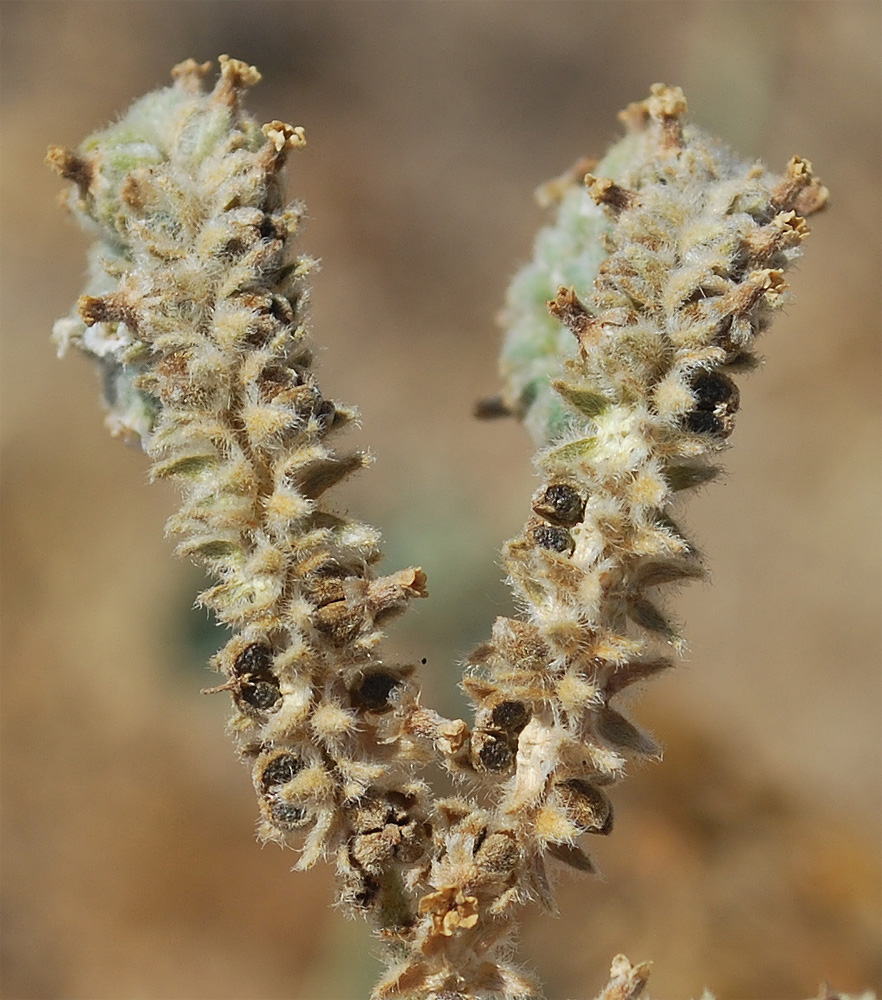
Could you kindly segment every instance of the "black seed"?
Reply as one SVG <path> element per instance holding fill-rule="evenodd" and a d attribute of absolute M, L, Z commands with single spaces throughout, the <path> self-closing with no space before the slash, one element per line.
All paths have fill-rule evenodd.
<path fill-rule="evenodd" d="M 478 752 L 478 756 L 483 767 L 487 770 L 497 772 L 507 769 L 512 763 L 514 756 L 513 748 L 502 738 L 495 734 L 485 733 L 483 744 Z"/>
<path fill-rule="evenodd" d="M 277 234 L 275 223 L 270 215 L 265 215 L 258 227 L 259 232 L 262 238 L 275 238 Z"/>
<path fill-rule="evenodd" d="M 271 815 L 273 820 L 276 824 L 284 829 L 292 829 L 300 826 L 306 816 L 306 812 L 303 808 L 281 801 L 274 801 L 271 806 Z"/>
<path fill-rule="evenodd" d="M 690 386 L 695 398 L 695 408 L 684 416 L 683 425 L 688 431 L 728 436 L 734 427 L 734 417 L 739 405 L 739 392 L 735 383 L 726 376 L 716 372 L 700 372 L 693 377 Z"/>
<path fill-rule="evenodd" d="M 716 414 L 711 411 L 703 410 L 693 410 L 686 414 L 683 420 L 685 429 L 693 433 L 708 434 L 718 434 L 722 432 L 723 428 L 722 422 Z"/>
<path fill-rule="evenodd" d="M 541 547 L 560 553 L 570 554 L 574 550 L 575 544 L 569 532 L 565 528 L 547 525 L 541 525 L 532 528 L 530 533 L 534 542 Z"/>
<path fill-rule="evenodd" d="M 714 372 L 701 372 L 692 380 L 691 388 L 695 396 L 697 410 L 714 410 L 721 404 L 734 412 L 738 405 L 738 389 L 734 382 L 725 376 Z"/>
<path fill-rule="evenodd" d="M 278 680 L 271 674 L 243 683 L 241 697 L 249 706 L 262 711 L 267 710 L 275 705 L 281 697 Z"/>
<path fill-rule="evenodd" d="M 237 657 L 234 664 L 234 673 L 238 676 L 243 676 L 249 674 L 264 674 L 269 672 L 272 664 L 273 655 L 270 647 L 262 643 L 253 643 L 245 648 Z"/>
<path fill-rule="evenodd" d="M 303 762 L 298 758 L 290 754 L 281 754 L 270 761 L 266 766 L 261 775 L 261 784 L 265 790 L 273 786 L 284 784 L 292 780 L 303 768 Z"/>
<path fill-rule="evenodd" d="M 585 501 L 574 487 L 564 483 L 556 483 L 548 486 L 533 502 L 533 509 L 538 514 L 554 524 L 566 527 L 572 527 L 581 521 L 584 515 Z"/>
<path fill-rule="evenodd" d="M 351 692 L 353 701 L 356 706 L 369 710 L 377 711 L 388 707 L 389 696 L 402 679 L 384 671 L 376 671 L 366 675 L 357 688 Z"/>
<path fill-rule="evenodd" d="M 492 725 L 509 733 L 515 735 L 520 733 L 529 721 L 530 713 L 527 707 L 519 701 L 505 701 L 496 705 L 492 711 L 491 716 Z"/>

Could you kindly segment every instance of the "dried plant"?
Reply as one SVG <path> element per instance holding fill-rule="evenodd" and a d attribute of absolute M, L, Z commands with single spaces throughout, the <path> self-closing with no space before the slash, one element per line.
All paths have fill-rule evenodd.
<path fill-rule="evenodd" d="M 306 330 L 310 258 L 296 248 L 303 207 L 284 203 L 279 173 L 289 153 L 305 146 L 303 130 L 277 121 L 261 127 L 242 110 L 242 92 L 260 79 L 253 66 L 221 56 L 219 80 L 210 92 L 202 84 L 211 66 L 188 61 L 174 68 L 174 85 L 139 100 L 123 118 L 70 152 L 53 146 L 48 161 L 73 184 L 68 204 L 95 237 L 87 291 L 53 332 L 60 354 L 75 343 L 102 367 L 111 432 L 139 440 L 152 460 L 152 478 L 175 480 L 184 502 L 167 524 L 179 552 L 209 570 L 217 582 L 198 597 L 233 633 L 213 662 L 234 702 L 231 732 L 252 773 L 260 811 L 260 837 L 299 850 L 298 868 L 335 858 L 342 905 L 369 914 L 386 946 L 388 966 L 374 997 L 528 998 L 541 992 L 513 957 L 518 913 L 529 901 L 554 909 L 546 865 L 594 870 L 582 838 L 610 833 L 614 817 L 609 792 L 633 757 L 657 757 L 659 746 L 616 706 L 620 691 L 670 667 L 681 633 L 659 602 L 666 586 L 703 576 L 702 560 L 671 514 L 678 495 L 714 477 L 739 407 L 735 377 L 755 365 L 754 342 L 785 297 L 784 273 L 798 254 L 809 216 L 827 199 L 808 162 L 794 157 L 779 177 L 741 159 L 685 121 L 682 91 L 657 84 L 648 99 L 622 112 L 627 134 L 598 165 L 584 162 L 540 191 L 558 217 L 538 238 L 534 261 L 515 277 L 507 302 L 502 395 L 479 406 L 480 415 L 515 413 L 534 435 L 541 483 L 522 533 L 504 546 L 504 565 L 522 612 L 496 620 L 488 640 L 470 656 L 464 686 L 475 705 L 474 724 L 447 719 L 422 705 L 414 664 L 388 662 L 381 648 L 384 624 L 427 590 L 419 567 L 378 576 L 379 536 L 373 528 L 334 511 L 324 500 L 329 488 L 370 463 L 366 453 L 333 444 L 356 411 L 323 395 L 315 375 Z M 603 998 L 638 996 L 649 969 L 618 958 Z M 461 795 L 435 798 L 420 772 L 434 762 L 455 776 Z"/>

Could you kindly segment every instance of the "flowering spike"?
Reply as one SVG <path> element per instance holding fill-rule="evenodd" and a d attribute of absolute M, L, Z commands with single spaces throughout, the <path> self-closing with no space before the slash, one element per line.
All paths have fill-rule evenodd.
<path fill-rule="evenodd" d="M 609 791 L 631 759 L 661 756 L 656 741 L 609 703 L 624 689 L 672 666 L 659 647 L 682 651 L 683 639 L 663 606 L 664 587 L 704 576 L 703 561 L 670 515 L 675 495 L 714 478 L 714 456 L 728 445 L 740 399 L 735 377 L 756 363 L 752 346 L 785 296 L 784 276 L 807 233 L 804 216 L 823 206 L 827 195 L 805 160 L 794 158 L 780 178 L 741 160 L 686 121 L 683 91 L 659 84 L 621 115 L 629 133 L 599 162 L 585 161 L 541 190 L 545 202 L 557 204 L 557 221 L 539 235 L 534 262 L 517 275 L 509 292 L 502 395 L 479 408 L 482 415 L 519 414 L 536 441 L 540 484 L 522 532 L 506 544 L 502 556 L 522 617 L 496 619 L 489 640 L 473 653 L 463 686 L 476 708 L 473 728 L 421 706 L 413 666 L 385 662 L 380 650 L 384 623 L 428 590 L 418 567 L 377 576 L 378 532 L 325 504 L 331 487 L 371 463 L 363 451 L 339 452 L 332 437 L 356 417 L 352 409 L 323 395 L 305 333 L 311 259 L 296 248 L 303 207 L 284 204 L 279 173 L 289 153 L 306 145 L 303 129 L 275 120 L 261 127 L 243 109 L 243 94 L 261 75 L 246 63 L 221 55 L 219 80 L 206 92 L 208 65 L 188 60 L 173 69 L 173 85 L 139 100 L 119 122 L 89 137 L 76 152 L 52 147 L 46 161 L 72 184 L 69 207 L 98 238 L 90 256 L 90 280 L 73 313 L 53 328 L 59 354 L 73 344 L 95 359 L 104 375 L 111 431 L 139 440 L 153 461 L 152 479 L 173 479 L 184 499 L 166 526 L 177 551 L 210 571 L 215 583 L 198 597 L 233 633 L 213 661 L 234 704 L 232 731 L 254 779 L 261 838 L 300 848 L 299 869 L 335 857 L 343 905 L 371 914 L 389 947 L 390 967 L 374 998 L 439 997 L 521 1000 L 538 997 L 538 986 L 512 960 L 517 914 L 528 899 L 555 910 L 546 864 L 549 858 L 587 874 L 595 867 L 578 840 L 611 833 L 614 809 Z M 433 798 L 415 770 L 432 759 L 468 781 L 474 797 Z M 637 998 L 650 969 L 617 956 L 602 999 Z"/>

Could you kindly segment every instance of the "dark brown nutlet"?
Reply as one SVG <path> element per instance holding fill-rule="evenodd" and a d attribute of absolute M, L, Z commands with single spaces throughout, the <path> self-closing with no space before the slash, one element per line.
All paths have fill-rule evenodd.
<path fill-rule="evenodd" d="M 282 753 L 267 762 L 260 774 L 260 783 L 265 792 L 271 787 L 285 784 L 294 779 L 299 772 L 303 769 L 304 765 L 301 759 L 289 753 Z"/>
<path fill-rule="evenodd" d="M 613 812 L 611 802 L 604 792 L 582 779 L 575 778 L 557 784 L 557 791 L 570 817 L 583 832 L 606 835 L 611 832 L 613 824 Z"/>
<path fill-rule="evenodd" d="M 555 525 L 567 528 L 572 527 L 581 522 L 584 516 L 585 506 L 586 501 L 573 486 L 565 483 L 552 483 L 537 494 L 533 501 L 532 506 L 535 513 Z"/>
<path fill-rule="evenodd" d="M 277 704 L 281 697 L 279 682 L 271 669 L 273 654 L 271 648 L 263 643 L 252 643 L 244 648 L 235 659 L 233 667 L 233 675 L 241 681 L 236 692 L 236 700 L 248 707 L 260 711 L 267 711 Z"/>
<path fill-rule="evenodd" d="M 249 674 L 263 674 L 269 672 L 271 668 L 273 656 L 271 648 L 267 645 L 262 643 L 252 643 L 243 649 L 235 659 L 233 670 L 235 675 L 240 677 Z"/>
<path fill-rule="evenodd" d="M 270 814 L 275 824 L 281 828 L 290 830 L 302 826 L 307 817 L 306 810 L 290 803 L 274 799 L 270 806 Z"/>
<path fill-rule="evenodd" d="M 695 407 L 683 417 L 684 428 L 694 433 L 711 434 L 727 437 L 734 428 L 734 417 L 739 407 L 740 397 L 738 387 L 730 378 L 717 372 L 706 372 L 702 371 L 691 379 L 690 387 L 695 400 Z"/>
<path fill-rule="evenodd" d="M 515 750 L 510 741 L 503 733 L 496 733 L 477 729 L 472 735 L 471 748 L 472 764 L 479 770 L 495 772 L 501 772 L 510 768 L 514 762 Z"/>
<path fill-rule="evenodd" d="M 533 543 L 541 547 L 561 554 L 570 555 L 574 551 L 575 543 L 568 530 L 563 527 L 551 525 L 535 525 L 528 529 L 528 534 Z"/>
<path fill-rule="evenodd" d="M 266 711 L 272 708 L 277 704 L 281 697 L 278 681 L 273 675 L 269 674 L 255 678 L 253 677 L 243 682 L 240 695 L 240 699 L 252 708 L 262 711 Z"/>
<path fill-rule="evenodd" d="M 530 719 L 531 712 L 526 705 L 521 702 L 512 700 L 501 702 L 492 709 L 491 716 L 491 724 L 494 728 L 502 730 L 514 736 L 519 735 Z"/>
<path fill-rule="evenodd" d="M 382 711 L 390 708 L 389 699 L 392 692 L 401 682 L 402 678 L 385 671 L 374 671 L 365 675 L 358 686 L 350 690 L 350 696 L 354 707 L 372 711 Z"/>

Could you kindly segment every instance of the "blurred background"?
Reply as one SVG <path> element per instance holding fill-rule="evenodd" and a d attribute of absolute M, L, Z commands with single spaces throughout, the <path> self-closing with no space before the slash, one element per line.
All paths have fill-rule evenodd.
<path fill-rule="evenodd" d="M 105 434 L 96 375 L 81 356 L 55 361 L 48 332 L 80 293 L 86 240 L 55 205 L 62 183 L 41 165 L 47 143 L 74 145 L 146 91 L 165 84 L 174 63 L 228 53 L 258 65 L 265 80 L 249 97 L 255 116 L 305 125 L 310 148 L 290 159 L 291 191 L 310 207 L 304 246 L 324 261 L 312 297 L 324 391 L 361 407 L 364 428 L 352 436 L 378 459 L 338 502 L 383 530 L 389 570 L 416 562 L 427 570 L 431 594 L 397 626 L 390 643 L 403 659 L 427 658 L 425 703 L 459 714 L 458 662 L 510 605 L 498 561 L 499 544 L 521 527 L 533 487 L 529 444 L 519 426 L 473 421 L 472 402 L 495 391 L 496 315 L 512 270 L 527 259 L 542 216 L 531 191 L 583 155 L 601 154 L 619 132 L 615 113 L 659 80 L 683 86 L 695 121 L 776 169 L 796 153 L 809 157 L 833 194 L 791 281 L 796 298 L 761 346 L 768 365 L 748 380 L 725 479 L 694 498 L 685 520 L 709 560 L 714 584 L 686 589 L 672 606 L 685 624 L 691 652 L 681 668 L 643 691 L 633 711 L 668 747 L 664 763 L 640 768 L 616 791 L 617 831 L 595 849 L 603 880 L 560 880 L 560 917 L 528 916 L 522 955 L 544 978 L 549 998 L 595 995 L 616 952 L 654 961 L 652 995 L 680 999 L 711 988 L 720 1000 L 814 997 L 823 978 L 843 990 L 880 989 L 880 712 L 879 635 L 880 5 L 870 2 L 137 2 L 2 3 L 3 519 L 2 996 L 8 999 L 353 1000 L 366 997 L 378 971 L 369 930 L 334 911 L 331 866 L 289 875 L 295 856 L 255 844 L 253 790 L 224 733 L 227 701 L 198 694 L 216 679 L 203 666 L 223 637 L 192 605 L 200 574 L 173 559 L 162 528 L 175 503 L 171 489 L 146 486 L 146 458 Z"/>

